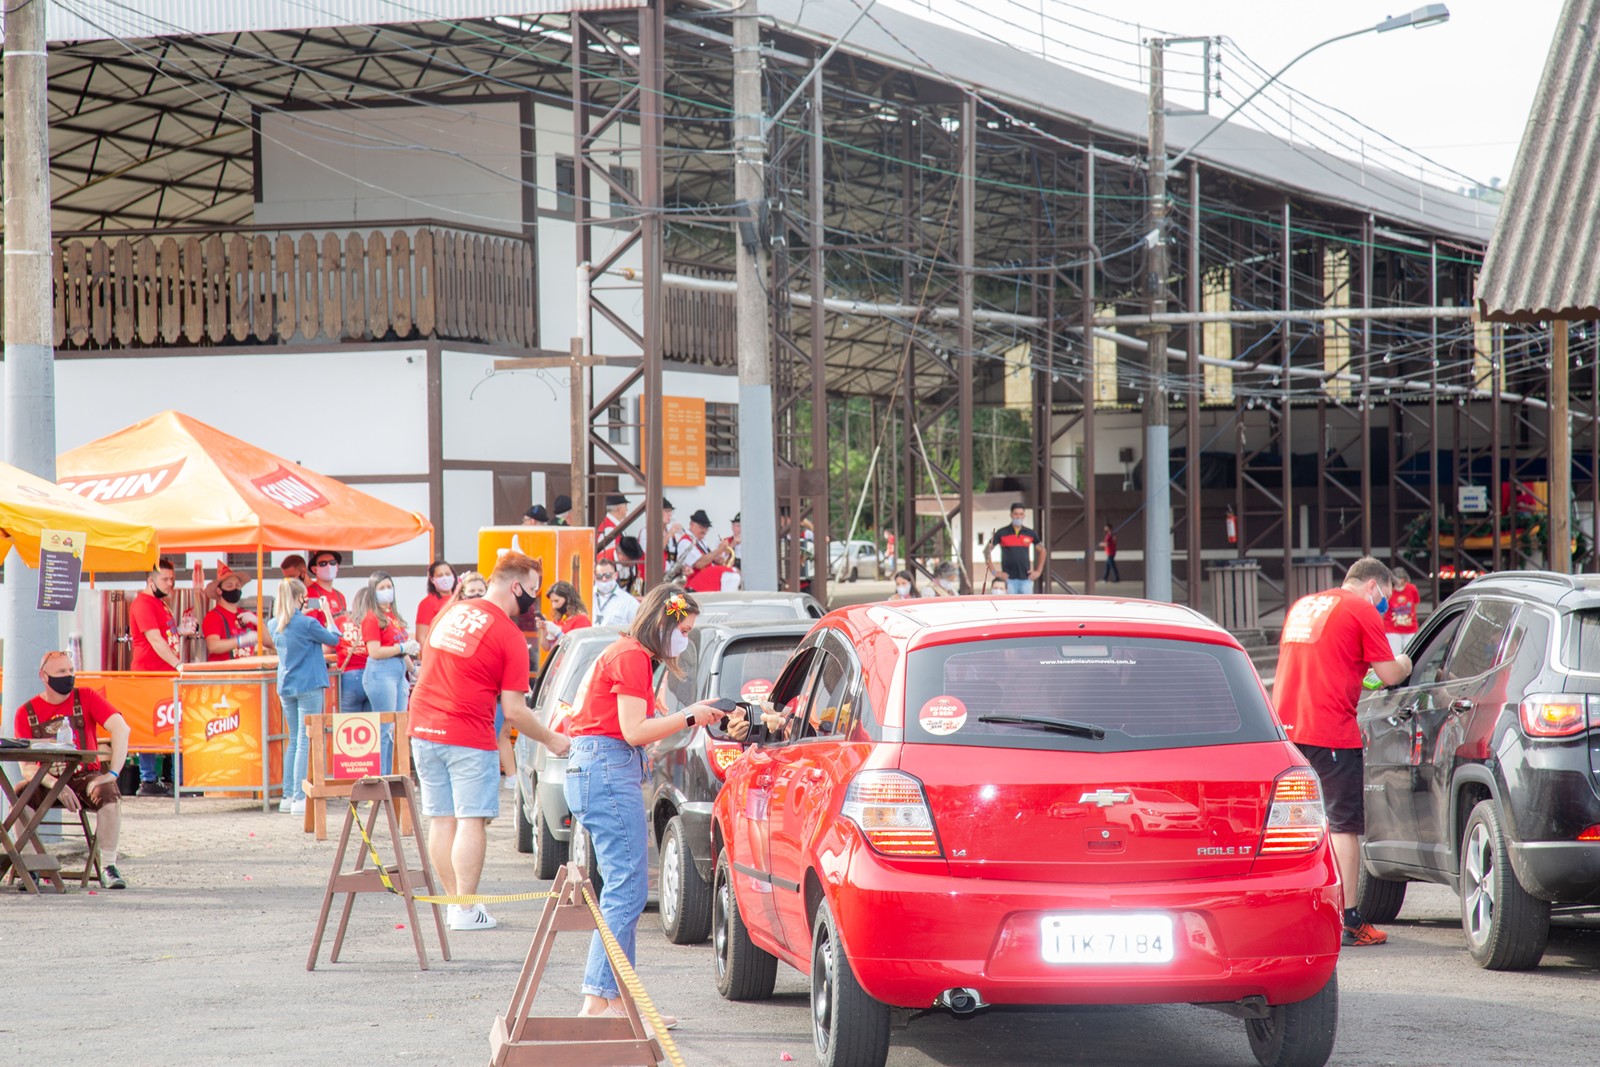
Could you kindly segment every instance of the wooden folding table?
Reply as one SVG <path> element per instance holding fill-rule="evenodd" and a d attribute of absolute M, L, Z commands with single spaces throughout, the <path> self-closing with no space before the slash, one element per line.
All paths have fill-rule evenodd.
<path fill-rule="evenodd" d="M 24 747 L 0 747 L 0 763 L 38 763 L 32 774 L 18 789 L 0 767 L 0 790 L 7 803 L 7 811 L 0 823 L 0 861 L 16 875 L 25 891 L 39 893 L 38 877 L 42 876 L 60 892 L 66 892 L 59 859 L 48 851 L 39 839 L 39 832 L 46 813 L 57 800 L 71 774 L 83 764 L 97 760 L 99 753 L 48 743 L 37 743 Z M 53 769 L 58 772 L 55 781 L 46 786 L 44 779 Z"/>

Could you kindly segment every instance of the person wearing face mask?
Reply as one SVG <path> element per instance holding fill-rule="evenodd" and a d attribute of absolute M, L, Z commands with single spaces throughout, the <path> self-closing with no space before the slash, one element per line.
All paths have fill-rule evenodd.
<path fill-rule="evenodd" d="M 318 550 L 311 553 L 312 578 L 307 583 L 307 600 L 314 605 L 312 615 L 326 625 L 346 613 L 347 606 L 345 596 L 332 587 L 342 563 L 342 554 L 332 550 Z M 327 612 L 323 612 L 322 601 L 326 602 Z"/>
<path fill-rule="evenodd" d="M 374 571 L 363 589 L 358 591 L 350 616 L 353 624 L 359 627 L 367 661 L 362 676 L 362 687 L 373 712 L 401 712 L 406 710 L 409 693 L 408 672 L 420 650 L 419 643 L 410 636 L 408 624 L 395 606 L 396 592 L 392 576 L 383 571 Z M 392 765 L 393 727 L 385 722 L 381 732 L 381 764 L 384 774 L 388 774 Z"/>
<path fill-rule="evenodd" d="M 646 902 L 649 849 L 642 785 L 645 776 L 644 747 L 678 732 L 723 719 L 725 712 L 702 702 L 668 715 L 652 715 L 654 666 L 659 663 L 677 678 L 685 674 L 678 662 L 700 610 L 696 600 L 680 587 L 662 584 L 645 596 L 630 629 L 602 653 L 592 670 L 588 699 L 574 711 L 568 725 L 572 743 L 564 788 L 570 811 L 591 835 L 595 863 L 605 876 L 598 907 L 630 963 L 636 960 L 636 927 Z M 598 932 L 592 938 L 582 987 L 584 1015 L 621 1014 L 618 984 Z M 663 1023 L 670 1029 L 677 1021 L 663 1015 Z"/>
<path fill-rule="evenodd" d="M 997 578 L 992 580 L 990 584 L 989 590 L 990 596 L 1001 596 L 1008 595 L 1008 584 L 1006 580 Z"/>
<path fill-rule="evenodd" d="M 205 591 L 207 598 L 216 601 L 215 606 L 203 617 L 201 631 L 206 641 L 208 662 L 217 662 L 254 654 L 259 648 L 259 624 L 255 612 L 240 610 L 244 578 L 219 561 L 216 576 Z"/>
<path fill-rule="evenodd" d="M 416 640 L 425 647 L 428 628 L 437 614 L 450 600 L 458 579 L 453 567 L 447 561 L 439 560 L 430 565 L 427 578 L 428 589 L 415 612 Z"/>
<path fill-rule="evenodd" d="M 95 813 L 95 832 L 99 847 L 101 867 L 100 884 L 105 889 L 126 889 L 127 883 L 119 869 L 120 799 L 116 770 L 126 762 L 131 731 L 123 715 L 93 688 L 76 688 L 73 662 L 65 651 L 47 652 L 41 660 L 39 675 L 44 687 L 40 694 L 23 703 L 14 713 L 13 732 L 16 737 L 60 741 L 82 750 L 96 751 L 99 741 L 98 730 L 103 728 L 111 739 L 110 762 L 88 762 L 73 771 L 58 799 L 67 812 L 86 810 Z"/>
<path fill-rule="evenodd" d="M 616 565 L 608 560 L 597 560 L 594 572 L 593 620 L 595 625 L 624 629 L 632 622 L 638 611 L 639 601 L 619 585 Z"/>
<path fill-rule="evenodd" d="M 1350 567 L 1341 586 L 1299 598 L 1285 617 L 1272 698 L 1289 740 L 1295 743 L 1320 778 L 1330 840 L 1345 892 L 1343 945 L 1359 947 L 1384 943 L 1388 936 L 1367 922 L 1353 903 L 1360 870 L 1360 836 L 1364 831 L 1364 787 L 1362 741 L 1356 718 L 1356 707 L 1363 690 L 1362 681 L 1369 668 L 1385 686 L 1404 682 L 1413 671 L 1410 658 L 1393 652 L 1384 633 L 1383 615 L 1395 583 L 1389 568 L 1373 557 L 1364 557 Z"/>
<path fill-rule="evenodd" d="M 512 617 L 529 611 L 536 600 L 541 578 L 539 563 L 513 550 L 499 557 L 484 596 L 453 603 L 437 616 L 430 632 L 426 668 L 411 699 L 409 726 L 423 812 L 429 819 L 427 849 L 447 895 L 476 895 L 486 850 L 485 821 L 499 815 L 500 775 L 493 710 L 497 702 L 511 725 L 558 757 L 568 755 L 570 740 L 542 726 L 527 705 L 527 646 Z M 488 930 L 497 925 L 481 904 L 447 907 L 450 929 L 457 931 Z"/>
<path fill-rule="evenodd" d="M 930 595 L 936 597 L 960 596 L 960 572 L 954 563 L 947 561 L 938 564 L 934 571 L 934 580 L 930 590 Z"/>
<path fill-rule="evenodd" d="M 894 575 L 895 591 L 888 599 L 893 600 L 903 600 L 918 599 L 921 595 L 917 588 L 914 576 L 910 570 L 899 570 Z"/>
<path fill-rule="evenodd" d="M 330 676 L 324 656 L 325 647 L 337 645 L 342 637 L 338 627 L 314 620 L 303 581 L 288 577 L 279 583 L 270 629 L 279 653 L 278 690 L 285 721 L 286 741 L 283 750 L 283 793 L 278 811 L 290 814 L 304 814 L 306 803 L 304 786 L 309 764 L 309 741 L 304 729 L 304 716 L 323 713 Z"/>
<path fill-rule="evenodd" d="M 173 618 L 167 603 L 175 587 L 175 568 L 171 559 L 162 556 L 146 578 L 146 588 L 133 599 L 128 609 L 132 656 L 130 670 L 135 672 L 176 673 L 181 663 L 179 638 L 175 631 Z M 141 796 L 172 796 L 172 790 L 157 780 L 157 756 L 153 753 L 139 753 L 138 758 L 141 783 L 137 794 Z"/>
<path fill-rule="evenodd" d="M 1043 568 L 1043 556 L 1038 550 L 1039 538 L 1037 533 L 1025 525 L 1026 507 L 1022 502 L 1015 502 L 1010 507 L 1010 524 L 996 530 L 985 548 L 984 557 L 991 577 L 1003 579 L 1006 588 L 998 592 L 1024 595 L 1031 594 Z M 1000 547 L 1000 567 L 996 567 L 992 559 L 993 550 Z"/>

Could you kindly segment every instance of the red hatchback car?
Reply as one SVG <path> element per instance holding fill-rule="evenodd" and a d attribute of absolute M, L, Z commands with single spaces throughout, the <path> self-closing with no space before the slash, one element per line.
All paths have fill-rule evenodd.
<path fill-rule="evenodd" d="M 731 766 L 714 811 L 713 937 L 718 990 L 734 1001 L 770 996 L 779 960 L 810 976 L 816 1056 L 825 1067 L 882 1067 L 894 1012 L 940 1008 L 964 1014 L 992 1005 L 1199 1003 L 1244 1019 L 1251 1049 L 1262 1064 L 1320 1066 L 1331 1054 L 1336 1026 L 1342 895 L 1330 849 L 1318 780 L 1283 733 L 1248 656 L 1231 636 L 1197 613 L 1171 605 L 1094 597 L 939 598 L 839 609 L 818 622 L 776 680 L 770 703 L 785 719 Z"/>

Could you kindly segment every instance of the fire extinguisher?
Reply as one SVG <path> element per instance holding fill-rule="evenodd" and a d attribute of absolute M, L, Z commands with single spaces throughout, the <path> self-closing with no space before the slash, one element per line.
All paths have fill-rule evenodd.
<path fill-rule="evenodd" d="M 1232 507 L 1228 505 L 1226 516 L 1226 522 L 1227 540 L 1229 545 L 1237 545 L 1238 541 L 1238 529 L 1236 517 Z"/>

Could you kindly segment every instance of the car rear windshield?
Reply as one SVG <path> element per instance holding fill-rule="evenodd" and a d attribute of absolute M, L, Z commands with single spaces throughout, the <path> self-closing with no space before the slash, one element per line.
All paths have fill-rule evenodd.
<path fill-rule="evenodd" d="M 1100 751 L 1131 751 L 1267 741 L 1281 736 L 1249 659 L 1242 651 L 1225 646 L 1163 639 L 1096 636 L 1057 636 L 976 641 L 915 650 L 908 659 L 905 739 L 909 741 L 992 747 Z M 1065 731 L 1073 723 L 1105 731 L 1099 739 Z M 981 721 L 1000 716 L 1044 721 L 1015 724 Z"/>
<path fill-rule="evenodd" d="M 715 698 L 736 700 L 764 699 L 803 636 L 797 634 L 789 637 L 770 637 L 739 640 L 729 645 L 721 660 Z"/>

